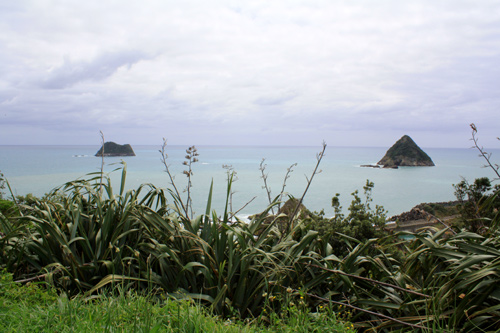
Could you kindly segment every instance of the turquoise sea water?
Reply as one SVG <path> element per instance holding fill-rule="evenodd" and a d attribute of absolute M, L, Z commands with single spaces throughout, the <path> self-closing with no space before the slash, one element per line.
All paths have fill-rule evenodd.
<path fill-rule="evenodd" d="M 332 196 L 339 192 L 343 208 L 349 207 L 352 192 L 357 189 L 361 192 L 367 179 L 375 183 L 373 194 L 373 204 L 383 205 L 391 215 L 403 212 L 422 202 L 436 202 L 454 200 L 452 185 L 461 181 L 463 176 L 469 180 L 482 176 L 494 177 L 492 171 L 482 167 L 484 162 L 473 149 L 424 149 L 437 165 L 433 167 L 386 169 L 360 168 L 361 164 L 377 163 L 389 148 L 357 148 L 327 147 L 325 156 L 320 166 L 322 172 L 316 175 L 305 199 L 305 205 L 312 210 L 324 209 L 329 216 L 333 211 L 330 206 Z M 287 182 L 286 191 L 296 197 L 301 197 L 306 185 L 306 176 L 310 177 L 316 163 L 316 155 L 322 147 L 236 147 L 198 146 L 199 162 L 194 164 L 193 191 L 194 208 L 197 213 L 204 212 L 210 181 L 214 181 L 214 208 L 222 214 L 225 198 L 227 174 L 221 165 L 231 165 L 237 173 L 237 179 L 233 186 L 234 195 L 233 206 L 235 211 L 252 199 L 256 197 L 239 215 L 247 215 L 262 211 L 268 203 L 259 167 L 262 158 L 266 158 L 268 180 L 273 196 L 279 194 L 287 168 L 294 163 L 298 163 Z M 99 146 L 0 146 L 0 169 L 7 178 L 17 195 L 33 194 L 41 195 L 66 182 L 100 170 L 101 159 L 94 156 Z M 127 188 L 134 188 L 143 183 L 152 183 L 160 187 L 169 187 L 169 182 L 160 159 L 159 146 L 133 146 L 137 157 L 105 158 L 105 171 L 110 172 L 119 166 L 111 164 L 124 160 L 127 165 Z M 186 184 L 182 163 L 186 147 L 168 146 L 169 162 L 179 188 L 184 188 Z M 500 157 L 500 150 L 491 150 L 493 160 Z M 115 172 L 112 177 L 118 186 L 119 173 Z"/>

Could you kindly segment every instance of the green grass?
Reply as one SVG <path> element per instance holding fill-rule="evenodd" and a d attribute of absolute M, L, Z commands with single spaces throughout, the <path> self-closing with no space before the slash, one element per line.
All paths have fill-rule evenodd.
<path fill-rule="evenodd" d="M 334 314 L 326 309 L 322 309 L 314 314 L 302 311 L 296 306 L 290 306 L 281 313 L 272 312 L 245 323 L 235 320 L 225 320 L 207 313 L 205 309 L 194 302 L 166 299 L 162 300 L 140 295 L 135 292 L 116 292 L 116 295 L 100 295 L 89 300 L 79 296 L 70 299 L 65 295 L 58 295 L 54 289 L 47 289 L 44 284 L 30 283 L 24 286 L 13 282 L 10 274 L 3 273 L 0 277 L 0 332 L 175 332 L 320 332 L 324 331 L 345 332 L 354 332 L 352 325 L 337 319 Z"/>

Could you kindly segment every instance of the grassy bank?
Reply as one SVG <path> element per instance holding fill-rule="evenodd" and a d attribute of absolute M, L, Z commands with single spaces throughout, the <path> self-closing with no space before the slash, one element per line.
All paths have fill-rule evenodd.
<path fill-rule="evenodd" d="M 263 315 L 251 321 L 243 322 L 236 319 L 224 319 L 210 314 L 201 306 L 193 302 L 167 299 L 160 300 L 154 297 L 141 296 L 135 291 L 121 292 L 117 289 L 113 293 L 102 294 L 89 298 L 78 296 L 70 299 L 64 294 L 59 296 L 55 289 L 47 288 L 45 283 L 30 283 L 23 285 L 12 282 L 11 275 L 4 272 L 0 277 L 0 331 L 5 332 L 171 332 L 322 332 L 326 331 L 343 332 L 353 332 L 352 324 L 337 319 L 334 313 L 325 308 L 315 313 L 306 312 L 291 308 L 285 316 L 277 317 Z"/>

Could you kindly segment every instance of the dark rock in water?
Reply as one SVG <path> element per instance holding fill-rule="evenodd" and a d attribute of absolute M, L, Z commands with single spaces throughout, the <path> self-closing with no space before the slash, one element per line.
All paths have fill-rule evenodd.
<path fill-rule="evenodd" d="M 104 155 L 105 157 L 114 156 L 136 156 L 130 144 L 125 144 L 123 145 L 117 144 L 113 142 L 105 142 L 104 144 L 95 155 L 100 157 Z"/>
<path fill-rule="evenodd" d="M 387 151 L 385 155 L 377 164 L 379 165 L 383 165 L 384 168 L 397 168 L 400 166 L 433 166 L 435 165 L 432 160 L 408 135 L 405 135 L 400 139 Z"/>
<path fill-rule="evenodd" d="M 375 168 L 379 168 L 382 166 L 378 165 L 373 165 L 369 164 L 367 165 L 360 165 L 360 167 L 364 167 Z"/>

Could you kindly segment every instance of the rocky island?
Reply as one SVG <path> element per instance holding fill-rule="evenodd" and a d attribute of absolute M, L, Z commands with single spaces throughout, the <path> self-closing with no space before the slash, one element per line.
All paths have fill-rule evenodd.
<path fill-rule="evenodd" d="M 385 155 L 377 164 L 383 166 L 383 168 L 397 168 L 400 166 L 433 166 L 435 165 L 430 157 L 407 135 L 405 135 L 400 139 L 387 151 Z"/>
<path fill-rule="evenodd" d="M 114 142 L 105 142 L 104 144 L 95 155 L 99 157 L 106 156 L 104 157 L 123 156 L 136 156 L 130 144 L 125 144 L 123 145 L 117 144 Z"/>

